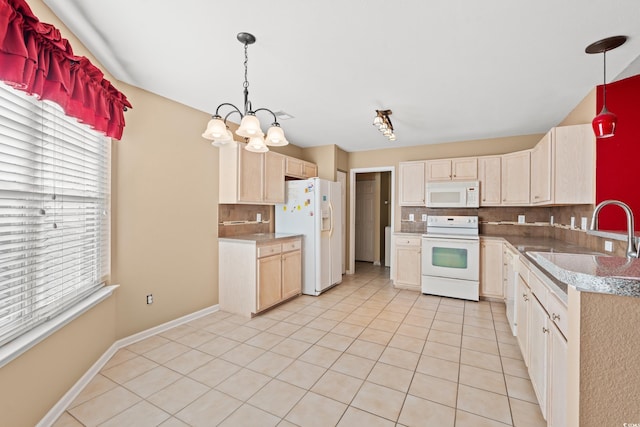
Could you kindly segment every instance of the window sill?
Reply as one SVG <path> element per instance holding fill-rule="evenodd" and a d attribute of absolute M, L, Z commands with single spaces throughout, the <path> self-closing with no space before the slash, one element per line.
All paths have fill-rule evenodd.
<path fill-rule="evenodd" d="M 40 325 L 1 347 L 0 348 L 0 369 L 4 366 L 54 333 L 78 317 L 110 296 L 119 285 L 112 285 L 103 287 L 85 299 L 58 316 Z"/>

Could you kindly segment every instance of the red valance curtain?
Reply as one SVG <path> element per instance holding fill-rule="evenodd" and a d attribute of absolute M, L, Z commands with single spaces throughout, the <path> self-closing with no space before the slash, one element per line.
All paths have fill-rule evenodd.
<path fill-rule="evenodd" d="M 104 78 L 104 74 L 85 57 L 75 56 L 69 43 L 53 25 L 40 22 L 31 10 L 25 0 L 0 0 L 0 79 L 15 88 L 59 104 L 67 114 L 115 139 L 120 139 L 125 125 L 124 110 L 131 107 L 126 97 Z"/>

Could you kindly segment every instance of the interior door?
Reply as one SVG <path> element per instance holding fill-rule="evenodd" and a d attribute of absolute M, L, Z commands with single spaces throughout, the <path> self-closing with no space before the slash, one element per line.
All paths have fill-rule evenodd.
<path fill-rule="evenodd" d="M 375 180 L 356 181 L 355 242 L 355 259 L 359 261 L 374 262 L 374 256 L 375 220 Z"/>

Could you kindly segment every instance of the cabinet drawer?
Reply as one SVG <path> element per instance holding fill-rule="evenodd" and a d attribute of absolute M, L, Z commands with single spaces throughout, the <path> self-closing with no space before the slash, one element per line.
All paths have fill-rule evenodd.
<path fill-rule="evenodd" d="M 282 249 L 282 246 L 279 242 L 278 244 L 274 244 L 258 246 L 257 249 L 257 257 L 260 258 L 264 257 L 281 253 Z"/>
<path fill-rule="evenodd" d="M 396 246 L 421 246 L 421 237 L 419 236 L 414 237 L 412 236 L 407 237 L 403 236 L 400 236 L 396 237 L 395 242 Z"/>
<path fill-rule="evenodd" d="M 549 315 L 554 324 L 556 324 L 563 335 L 568 339 L 568 311 L 566 306 L 558 299 L 553 295 L 549 295 L 548 302 L 548 309 Z"/>
<path fill-rule="evenodd" d="M 548 310 L 548 294 L 549 292 L 547 288 L 535 273 L 531 272 L 529 276 L 529 285 L 531 290 L 545 310 Z"/>
<path fill-rule="evenodd" d="M 297 239 L 299 240 L 295 240 L 287 241 L 282 243 L 282 252 L 288 252 L 301 249 L 301 240 Z"/>

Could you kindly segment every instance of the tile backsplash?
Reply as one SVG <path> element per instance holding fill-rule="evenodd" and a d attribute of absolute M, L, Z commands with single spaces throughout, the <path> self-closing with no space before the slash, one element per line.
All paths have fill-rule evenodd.
<path fill-rule="evenodd" d="M 591 217 L 594 209 L 594 205 L 571 205 L 573 206 L 529 207 L 483 207 L 475 209 L 438 209 L 422 207 L 401 207 L 401 232 L 422 233 L 426 231 L 426 222 L 421 221 L 422 214 L 433 215 L 478 215 L 480 222 L 480 234 L 514 235 L 553 238 L 585 247 L 598 252 L 604 252 L 605 239 L 613 243 L 612 255 L 625 256 L 627 244 L 625 239 L 624 241 L 600 237 L 587 234 L 585 230 L 580 229 L 582 218 L 587 218 L 587 229 L 591 222 Z M 517 224 L 519 215 L 525 215 L 525 224 Z M 575 219 L 575 227 L 571 229 L 571 216 Z M 414 221 L 408 220 L 411 213 L 414 217 Z M 553 225 L 549 222 L 553 215 Z"/>
<path fill-rule="evenodd" d="M 230 237 L 249 234 L 274 232 L 275 227 L 274 222 L 274 206 L 264 205 L 223 204 L 219 204 L 218 209 L 218 237 Z M 261 221 L 257 223 L 256 218 L 259 213 L 261 216 Z"/>

